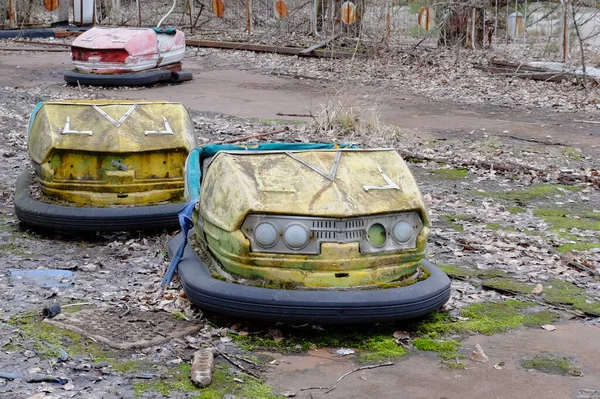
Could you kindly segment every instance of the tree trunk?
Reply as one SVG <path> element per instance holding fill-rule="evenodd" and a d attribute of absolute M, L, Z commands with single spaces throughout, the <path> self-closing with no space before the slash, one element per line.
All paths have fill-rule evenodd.
<path fill-rule="evenodd" d="M 60 0 L 59 3 L 58 13 L 57 24 L 64 24 L 64 23 L 68 24 L 69 18 L 69 13 L 71 2 L 70 0 Z"/>
<path fill-rule="evenodd" d="M 483 18 L 484 14 L 484 8 L 479 7 L 475 8 L 471 5 L 466 4 L 464 0 L 460 0 L 449 5 L 446 10 L 436 10 L 436 15 L 446 15 L 440 30 L 440 34 L 438 42 L 439 46 L 459 46 L 471 48 L 481 48 L 484 44 Z"/>

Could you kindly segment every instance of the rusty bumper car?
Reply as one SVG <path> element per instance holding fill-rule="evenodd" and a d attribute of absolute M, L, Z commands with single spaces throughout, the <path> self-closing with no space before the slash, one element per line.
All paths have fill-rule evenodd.
<path fill-rule="evenodd" d="M 191 72 L 182 70 L 181 62 L 185 53 L 185 37 L 183 32 L 177 29 L 147 28 L 107 28 L 93 27 L 74 40 L 71 48 L 73 64 L 75 69 L 64 74 L 64 78 L 67 83 L 75 85 L 79 84 L 103 86 L 133 86 L 148 85 L 161 82 L 177 83 L 192 79 Z"/>
<path fill-rule="evenodd" d="M 390 149 L 362 150 L 350 147 L 319 144 L 265 144 L 256 147 L 228 146 L 207 146 L 192 150 L 186 162 L 186 196 L 190 201 L 180 216 L 183 232 L 168 243 L 172 262 L 162 284 L 169 283 L 176 266 L 183 287 L 189 299 L 201 308 L 237 317 L 327 324 L 375 322 L 417 317 L 439 309 L 450 297 L 450 281 L 444 273 L 424 258 L 429 228 L 429 220 L 422 197 L 410 171 L 398 153 Z"/>
<path fill-rule="evenodd" d="M 72 231 L 111 231 L 174 228 L 178 226 L 177 213 L 182 207 L 184 187 L 183 171 L 187 155 L 197 145 L 193 124 L 186 108 L 178 103 L 155 101 L 91 101 L 49 101 L 38 104 L 31 116 L 28 129 L 28 149 L 34 170 L 23 171 L 17 180 L 14 202 L 16 215 L 22 223 L 41 228 Z"/>

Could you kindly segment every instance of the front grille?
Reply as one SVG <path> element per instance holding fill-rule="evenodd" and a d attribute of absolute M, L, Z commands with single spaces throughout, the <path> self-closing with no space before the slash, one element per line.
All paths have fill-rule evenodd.
<path fill-rule="evenodd" d="M 261 215 L 253 214 L 248 216 L 244 222 L 242 228 L 243 233 L 250 241 L 252 251 L 262 252 L 318 254 L 322 243 L 359 243 L 361 253 L 368 253 L 380 252 L 382 250 L 393 250 L 414 248 L 416 244 L 416 238 L 423 226 L 418 213 L 414 212 L 404 212 L 396 214 L 378 215 L 348 218 L 331 218 L 275 215 Z M 279 240 L 274 246 L 267 249 L 260 247 L 254 240 L 253 234 L 254 228 L 263 222 L 268 222 L 276 227 L 279 236 L 281 237 L 286 228 L 292 224 L 299 224 L 305 227 L 310 233 L 310 238 L 308 244 L 300 250 L 292 250 L 284 245 L 283 240 Z M 371 245 L 366 237 L 368 228 L 375 223 L 379 223 L 385 226 L 387 232 L 391 232 L 392 225 L 399 220 L 405 220 L 413 224 L 414 236 L 408 243 L 399 244 L 394 243 L 392 239 L 388 239 L 384 248 L 376 248 Z"/>

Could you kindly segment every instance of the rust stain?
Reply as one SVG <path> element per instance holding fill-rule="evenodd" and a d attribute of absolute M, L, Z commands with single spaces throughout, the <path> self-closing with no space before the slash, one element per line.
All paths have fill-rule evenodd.
<path fill-rule="evenodd" d="M 212 0 L 212 8 L 213 12 L 218 18 L 222 18 L 224 14 L 225 6 L 223 1 L 221 0 Z"/>
<path fill-rule="evenodd" d="M 55 11 L 59 6 L 59 0 L 44 0 L 44 6 L 46 10 L 51 11 Z"/>
<path fill-rule="evenodd" d="M 280 20 L 284 18 L 288 15 L 288 9 L 286 3 L 282 0 L 277 0 L 274 5 L 275 15 Z"/>
<path fill-rule="evenodd" d="M 356 22 L 356 8 L 353 2 L 349 1 L 347 1 L 342 4 L 341 8 L 342 14 L 342 20 L 346 25 L 350 25 Z"/>

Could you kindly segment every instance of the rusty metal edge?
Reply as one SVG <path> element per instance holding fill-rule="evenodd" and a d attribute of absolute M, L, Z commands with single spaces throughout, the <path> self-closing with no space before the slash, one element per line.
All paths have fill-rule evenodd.
<path fill-rule="evenodd" d="M 240 50 L 260 52 L 302 56 L 306 57 L 329 58 L 345 59 L 354 58 L 362 58 L 366 55 L 356 53 L 332 51 L 328 50 L 316 50 L 302 53 L 307 49 L 300 48 L 275 46 L 257 44 L 234 42 L 214 41 L 208 40 L 186 39 L 186 46 L 195 47 L 204 47 L 224 49 Z"/>

